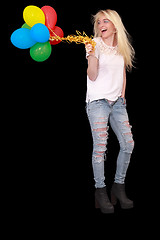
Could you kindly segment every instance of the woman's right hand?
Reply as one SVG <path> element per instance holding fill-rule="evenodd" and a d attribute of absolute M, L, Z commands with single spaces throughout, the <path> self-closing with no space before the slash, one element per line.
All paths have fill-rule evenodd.
<path fill-rule="evenodd" d="M 95 56 L 95 50 L 93 50 L 93 46 L 89 43 L 86 43 L 85 46 L 87 56 L 91 55 L 94 56 Z"/>

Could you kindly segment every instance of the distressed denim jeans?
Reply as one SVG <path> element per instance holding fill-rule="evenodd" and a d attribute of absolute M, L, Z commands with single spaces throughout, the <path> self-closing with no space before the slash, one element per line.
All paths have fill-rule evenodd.
<path fill-rule="evenodd" d="M 120 149 L 117 160 L 116 170 L 114 182 L 118 183 L 123 184 L 125 180 L 126 174 L 130 161 L 131 156 L 134 146 L 134 141 L 132 136 L 131 127 L 129 123 L 128 114 L 127 115 L 126 104 L 123 98 L 118 98 L 118 100 L 112 104 L 111 104 L 105 99 L 96 100 L 91 102 L 87 103 L 86 108 L 87 113 L 91 128 L 93 140 L 93 145 L 92 162 L 95 185 L 96 188 L 101 188 L 106 186 L 105 181 L 104 166 L 105 154 L 107 149 L 108 129 L 109 129 L 108 125 L 110 125 L 116 135 L 120 145 Z"/>

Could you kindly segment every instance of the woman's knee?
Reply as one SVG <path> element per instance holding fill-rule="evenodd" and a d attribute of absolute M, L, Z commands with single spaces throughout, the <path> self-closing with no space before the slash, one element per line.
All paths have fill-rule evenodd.
<path fill-rule="evenodd" d="M 121 150 L 124 152 L 128 153 L 132 153 L 135 145 L 135 143 L 133 139 L 134 138 L 131 139 L 126 141 L 122 144 L 120 144 Z"/>

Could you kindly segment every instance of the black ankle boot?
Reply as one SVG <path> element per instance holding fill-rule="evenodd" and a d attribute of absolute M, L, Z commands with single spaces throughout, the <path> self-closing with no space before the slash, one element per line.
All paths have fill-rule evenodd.
<path fill-rule="evenodd" d="M 110 201 L 109 200 L 106 190 L 106 187 L 102 188 L 97 188 L 95 192 L 95 206 L 96 208 L 100 208 L 100 209 L 102 213 L 112 213 L 114 212 L 114 208 Z"/>
<path fill-rule="evenodd" d="M 111 194 L 111 201 L 113 205 L 116 205 L 117 201 L 118 198 L 119 201 L 122 209 L 128 209 L 133 208 L 133 201 L 127 198 L 125 191 L 125 184 L 121 184 L 115 183 L 112 185 Z"/>

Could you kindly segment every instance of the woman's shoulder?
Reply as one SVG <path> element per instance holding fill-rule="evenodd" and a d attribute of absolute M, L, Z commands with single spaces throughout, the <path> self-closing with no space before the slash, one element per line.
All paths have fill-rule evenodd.
<path fill-rule="evenodd" d="M 101 37 L 96 37 L 92 39 L 97 43 L 100 43 L 101 39 Z"/>

